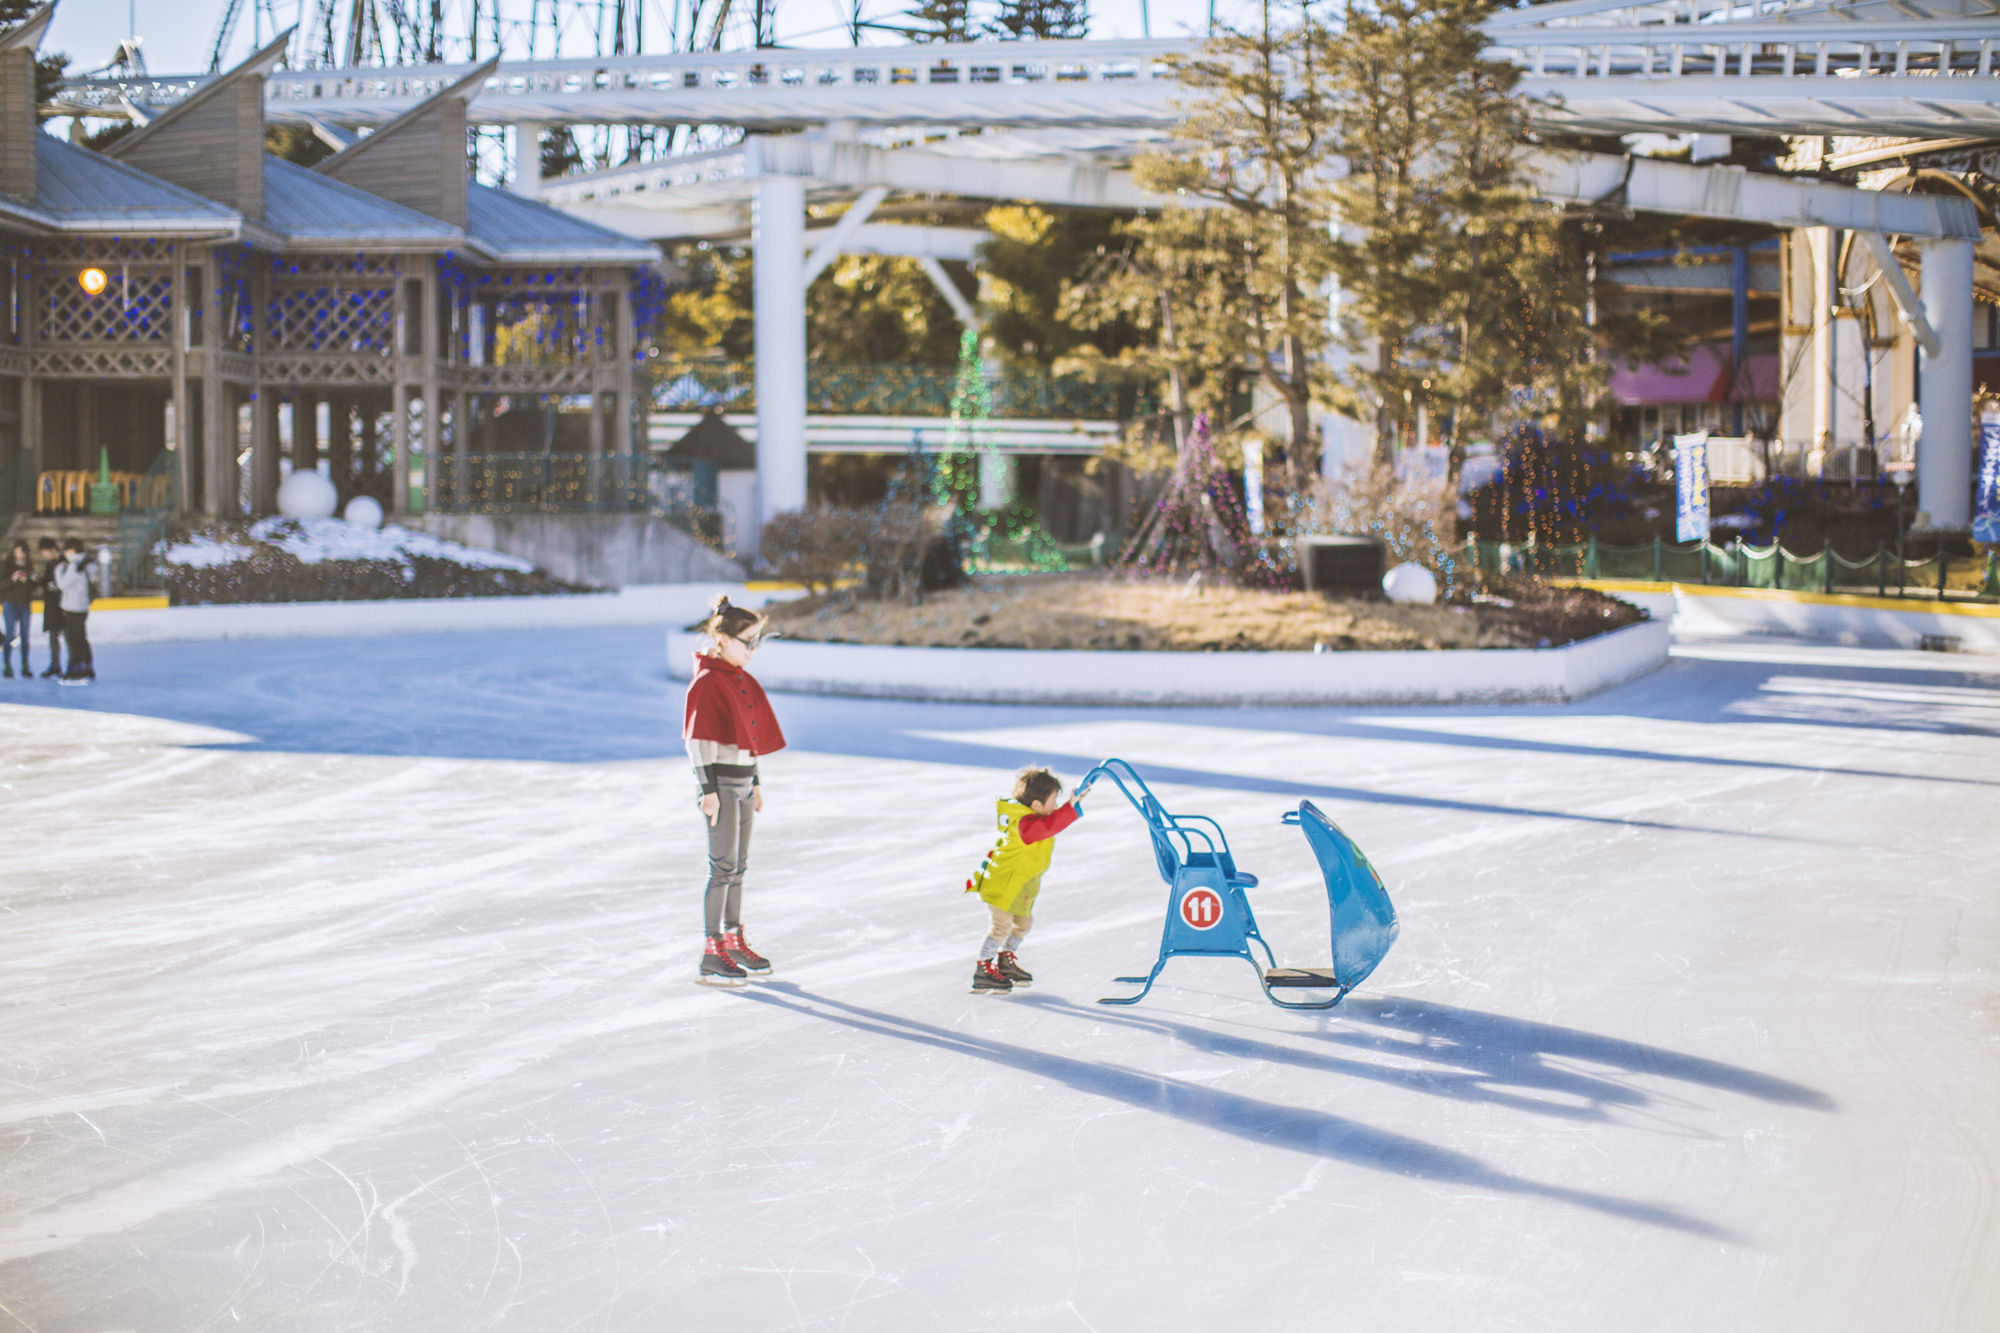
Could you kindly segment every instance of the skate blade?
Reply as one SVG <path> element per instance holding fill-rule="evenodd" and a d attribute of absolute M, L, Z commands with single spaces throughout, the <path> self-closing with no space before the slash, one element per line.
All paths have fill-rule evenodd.
<path fill-rule="evenodd" d="M 734 988 L 744 986 L 746 978 L 733 978 L 710 975 L 697 976 L 697 984 L 725 988 Z"/>

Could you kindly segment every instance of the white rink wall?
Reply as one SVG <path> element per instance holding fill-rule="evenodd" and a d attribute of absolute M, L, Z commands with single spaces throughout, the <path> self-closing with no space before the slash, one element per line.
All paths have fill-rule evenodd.
<path fill-rule="evenodd" d="M 1670 634 L 1667 623 L 1649 621 L 1563 647 L 1537 650 L 1170 653 L 930 648 L 772 641 L 760 649 L 753 671 L 767 689 L 788 692 L 956 702 L 1083 705 L 1262 706 L 1353 704 L 1545 703 L 1572 701 L 1657 668 L 1667 660 Z M 684 680 L 701 639 L 693 633 L 671 629 L 666 639 L 669 669 Z"/>

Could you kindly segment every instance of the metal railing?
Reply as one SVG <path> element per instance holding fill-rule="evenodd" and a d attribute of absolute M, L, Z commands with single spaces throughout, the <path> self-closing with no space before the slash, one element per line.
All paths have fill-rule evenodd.
<path fill-rule="evenodd" d="M 959 374 L 953 368 L 901 365 L 847 365 L 808 363 L 807 411 L 833 415 L 949 417 Z M 1133 379 L 1099 380 L 1027 370 L 1002 370 L 985 375 L 992 417 L 1002 419 L 1058 419 L 1127 420 L 1154 413 L 1159 399 L 1153 385 Z M 655 367 L 654 410 L 692 410 L 711 407 L 744 413 L 756 409 L 755 366 L 750 362 L 679 362 Z"/>
<path fill-rule="evenodd" d="M 2000 602 L 2000 576 L 1994 555 L 1956 556 L 1942 550 L 1923 560 L 1906 560 L 1883 541 L 1872 555 L 1850 560 L 1826 541 L 1819 552 L 1798 555 L 1775 542 L 1763 548 L 1746 543 L 1668 543 L 1657 539 L 1649 546 L 1622 547 L 1591 540 L 1575 545 L 1511 544 L 1469 539 L 1464 546 L 1468 563 L 1485 575 L 1520 572 L 1555 578 L 1626 579 L 1830 593 L 1841 592 L 1951 600 Z"/>

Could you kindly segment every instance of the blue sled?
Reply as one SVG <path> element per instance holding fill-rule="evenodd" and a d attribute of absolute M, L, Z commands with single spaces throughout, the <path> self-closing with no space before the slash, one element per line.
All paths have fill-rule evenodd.
<path fill-rule="evenodd" d="M 1157 962 L 1146 976 L 1118 977 L 1116 981 L 1143 986 L 1135 996 L 1101 998 L 1103 1004 L 1134 1004 L 1145 997 L 1171 956 L 1241 957 L 1253 965 L 1268 1001 L 1282 1008 L 1331 1009 L 1372 973 L 1398 937 L 1398 919 L 1380 877 L 1358 847 L 1309 800 L 1282 820 L 1303 830 L 1319 864 L 1328 893 L 1333 952 L 1332 968 L 1278 968 L 1271 948 L 1259 930 L 1245 890 L 1257 886 L 1257 878 L 1238 869 L 1219 823 L 1206 816 L 1169 814 L 1128 762 L 1113 758 L 1093 769 L 1078 786 L 1084 789 L 1101 776 L 1110 778 L 1145 820 L 1159 872 L 1170 891 Z M 1294 989 L 1333 990 L 1331 999 L 1283 999 L 1275 992 Z M 1253 942 L 1264 956 L 1261 963 L 1251 947 Z"/>

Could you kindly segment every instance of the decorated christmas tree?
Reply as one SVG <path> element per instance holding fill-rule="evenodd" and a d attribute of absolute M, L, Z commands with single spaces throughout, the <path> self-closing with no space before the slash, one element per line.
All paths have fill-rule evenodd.
<path fill-rule="evenodd" d="M 1118 566 L 1133 577 L 1172 579 L 1195 578 L 1252 587 L 1276 587 L 1285 581 L 1250 528 L 1230 472 L 1214 456 L 1207 414 L 1196 416 L 1193 431 L 1159 500 L 1121 556 Z"/>

